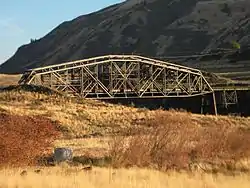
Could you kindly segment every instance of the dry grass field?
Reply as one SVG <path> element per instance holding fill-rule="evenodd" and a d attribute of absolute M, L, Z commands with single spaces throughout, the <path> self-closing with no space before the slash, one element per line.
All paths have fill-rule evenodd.
<path fill-rule="evenodd" d="M 219 116 L 217 117 L 210 115 L 203 116 L 203 115 L 192 114 L 188 112 L 168 111 L 158 110 L 152 111 L 147 109 L 131 107 L 113 104 L 87 99 L 82 99 L 70 98 L 54 95 L 48 95 L 36 93 L 14 91 L 16 92 L 4 92 L 0 93 L 0 109 L 16 115 L 25 115 L 29 116 L 40 115 L 60 122 L 60 126 L 64 133 L 66 138 L 83 138 L 88 135 L 96 135 L 103 136 L 124 134 L 128 131 L 136 131 L 140 129 L 146 128 L 145 123 L 152 119 L 161 112 L 168 117 L 176 117 L 176 121 L 181 121 L 181 118 L 187 117 L 190 122 L 198 126 L 206 126 L 218 124 L 229 124 L 235 127 L 249 127 L 250 123 L 250 119 L 241 117 Z"/>
<path fill-rule="evenodd" d="M 53 151 L 53 147 L 69 147 L 74 150 L 74 158 L 78 161 L 72 165 L 65 165 L 53 167 L 48 167 L 37 165 L 41 170 L 40 174 L 35 173 L 36 166 L 28 167 L 25 163 L 18 168 L 8 165 L 17 164 L 17 158 L 9 159 L 7 165 L 3 164 L 5 160 L 0 161 L 0 188 L 43 187 L 152 187 L 232 187 L 238 186 L 248 187 L 250 182 L 250 118 L 226 116 L 198 115 L 183 111 L 150 110 L 106 103 L 94 100 L 70 98 L 54 94 L 46 94 L 16 90 L 0 92 L 0 146 L 9 154 L 4 156 L 12 155 L 13 149 L 11 145 L 15 148 L 15 152 L 19 151 L 19 155 L 30 152 L 36 147 L 36 153 L 42 147 L 47 146 L 48 154 Z M 39 144 L 35 141 L 37 136 L 38 140 L 45 139 L 46 133 L 51 129 L 50 124 L 56 124 L 57 131 L 62 135 L 54 138 L 53 142 L 49 142 L 50 146 Z M 109 157 L 111 161 L 93 164 L 93 169 L 89 171 L 82 170 L 86 156 L 91 159 Z M 27 169 L 27 175 L 21 177 L 20 173 Z M 9 137 L 14 138 L 10 143 Z M 16 125 L 11 128 L 11 123 Z M 28 131 L 32 128 L 32 134 Z M 33 142 L 37 145 L 32 147 Z"/>
<path fill-rule="evenodd" d="M 17 84 L 19 80 L 21 77 L 21 75 L 14 75 L 0 74 L 0 87 L 5 86 L 13 85 Z"/>
<path fill-rule="evenodd" d="M 180 112 L 172 110 L 168 111 L 160 110 L 150 111 L 150 110 L 124 106 L 120 105 L 108 104 L 103 102 L 85 99 L 74 99 L 56 95 L 48 95 L 36 93 L 19 91 L 14 91 L 10 92 L 0 92 L 0 111 L 9 114 L 23 116 L 41 116 L 49 119 L 53 121 L 59 122 L 59 130 L 63 133 L 63 137 L 55 141 L 52 147 L 57 146 L 64 146 L 73 148 L 76 156 L 87 155 L 96 156 L 106 155 L 112 147 L 117 149 L 123 148 L 124 140 L 129 140 L 131 147 L 129 151 L 135 151 L 139 152 L 138 147 L 141 149 L 141 154 L 145 157 L 150 154 L 142 153 L 148 151 L 155 149 L 153 144 L 163 145 L 171 148 L 164 148 L 156 147 L 159 151 L 168 150 L 174 152 L 181 150 L 182 154 L 175 153 L 185 158 L 187 152 L 190 152 L 192 148 L 184 148 L 183 144 L 187 142 L 190 146 L 194 144 L 200 152 L 201 158 L 211 161 L 216 157 L 215 152 L 222 152 L 219 154 L 228 160 L 232 157 L 239 159 L 240 157 L 247 158 L 249 154 L 248 150 L 249 136 L 250 119 L 241 117 L 220 116 L 216 117 L 211 115 L 197 115 L 186 112 Z M 159 137 L 168 138 L 163 143 L 153 143 Z M 131 158 L 135 153 L 126 153 L 127 158 Z M 163 144 L 165 142 L 170 143 L 171 139 L 173 141 L 172 145 Z M 138 142 L 140 146 L 132 145 Z M 123 165 L 128 166 L 123 160 Z M 241 152 L 245 149 L 243 155 Z M 147 137 L 150 133 L 151 137 Z"/>
<path fill-rule="evenodd" d="M 236 188 L 234 187 L 248 188 L 250 183 L 250 176 L 246 174 L 240 174 L 236 176 L 214 175 L 195 173 L 183 173 L 171 172 L 167 173 L 146 169 L 140 169 L 136 168 L 130 169 L 117 169 L 99 168 L 95 168 L 91 171 L 86 172 L 81 170 L 80 168 L 75 168 L 58 167 L 54 168 L 42 169 L 40 174 L 35 173 L 33 169 L 29 169 L 26 176 L 20 176 L 22 169 L 5 169 L 0 171 L 0 187 L 7 188 L 43 188 L 47 187 L 54 188 L 78 188 L 82 187 L 91 188 L 159 188 L 167 187 L 172 188 L 179 188 L 183 187 L 188 188 Z"/>

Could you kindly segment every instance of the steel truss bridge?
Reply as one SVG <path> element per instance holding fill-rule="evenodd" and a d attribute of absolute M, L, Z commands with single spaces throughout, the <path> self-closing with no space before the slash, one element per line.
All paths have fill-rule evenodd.
<path fill-rule="evenodd" d="M 135 55 L 108 55 L 104 56 L 96 57 L 44 67 L 32 69 L 25 72 L 19 82 L 19 84 L 25 84 L 40 85 L 75 96 L 86 98 L 106 99 L 117 98 L 131 98 L 182 97 L 191 97 L 200 95 L 213 94 L 215 113 L 217 114 L 214 92 L 213 89 L 207 81 L 200 70 L 187 67 L 163 61 Z"/>

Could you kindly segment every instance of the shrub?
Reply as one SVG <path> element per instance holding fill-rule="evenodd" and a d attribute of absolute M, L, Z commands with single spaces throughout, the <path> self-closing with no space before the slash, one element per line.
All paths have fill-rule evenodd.
<path fill-rule="evenodd" d="M 190 118 L 187 113 L 178 113 L 173 111 L 169 112 L 159 111 L 158 110 L 153 119 L 149 120 L 146 126 L 151 127 L 147 133 L 138 131 L 134 136 L 126 137 L 118 137 L 114 138 L 111 148 L 112 163 L 114 167 L 131 167 L 135 166 L 140 167 L 146 167 L 155 168 L 159 170 L 164 170 L 173 169 L 177 170 L 190 168 L 191 164 L 198 164 L 202 163 L 207 164 L 217 163 L 224 164 L 226 161 L 230 163 L 250 156 L 250 132 L 246 130 L 240 129 L 229 121 L 225 121 L 219 120 L 214 123 L 211 123 L 211 125 L 201 126 Z"/>
<path fill-rule="evenodd" d="M 159 111 L 153 120 L 149 120 L 148 125 L 150 128 L 148 134 L 140 134 L 140 132 L 136 135 L 128 138 L 122 137 L 116 138 L 114 140 L 111 152 L 114 167 L 129 167 L 133 166 L 144 167 L 151 167 L 164 170 L 171 168 L 184 168 L 188 163 L 188 151 L 192 149 L 192 144 L 197 138 L 196 130 L 196 126 L 192 124 L 191 120 L 186 115 L 179 115 L 177 118 L 174 114 L 167 116 L 164 115 L 165 112 Z"/>

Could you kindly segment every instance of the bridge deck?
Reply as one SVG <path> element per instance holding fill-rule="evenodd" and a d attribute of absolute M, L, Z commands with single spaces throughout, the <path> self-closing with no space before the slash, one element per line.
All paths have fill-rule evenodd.
<path fill-rule="evenodd" d="M 226 85 L 222 86 L 215 86 L 211 85 L 211 87 L 212 87 L 214 91 L 250 91 L 250 85 L 244 86 L 230 86 Z"/>

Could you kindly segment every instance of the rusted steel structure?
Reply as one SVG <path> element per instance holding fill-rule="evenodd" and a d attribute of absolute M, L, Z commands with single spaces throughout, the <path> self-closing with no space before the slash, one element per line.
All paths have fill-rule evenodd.
<path fill-rule="evenodd" d="M 201 95 L 212 94 L 214 98 L 215 113 L 217 113 L 214 94 L 214 90 L 207 81 L 200 70 L 187 67 L 163 61 L 135 55 L 109 55 L 105 56 L 96 57 L 44 67 L 32 69 L 24 73 L 18 84 L 28 84 L 45 86 L 56 90 L 65 92 L 71 95 L 86 98 L 108 99 L 113 98 L 135 98 L 168 97 L 191 97 Z"/>

